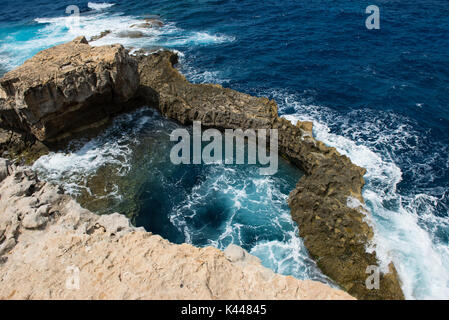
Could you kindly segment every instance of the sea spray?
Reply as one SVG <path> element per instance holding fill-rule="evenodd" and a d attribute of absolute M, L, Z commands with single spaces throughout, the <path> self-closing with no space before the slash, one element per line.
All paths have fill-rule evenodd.
<path fill-rule="evenodd" d="M 384 266 L 392 259 L 398 271 L 402 284 L 402 288 L 407 299 L 440 298 L 449 296 L 449 278 L 447 245 L 434 240 L 429 235 L 428 230 L 420 223 L 418 215 L 402 204 L 411 200 L 397 192 L 397 186 L 401 181 L 402 171 L 392 160 L 384 160 L 381 155 L 373 151 L 368 147 L 331 132 L 322 119 L 317 120 L 314 116 L 323 116 L 318 106 L 302 106 L 296 103 L 298 113 L 283 116 L 294 123 L 299 120 L 304 121 L 314 121 L 313 133 L 316 138 L 335 148 L 342 154 L 347 156 L 356 164 L 367 169 L 365 177 L 366 183 L 363 193 L 372 220 L 375 233 L 374 247 Z M 281 107 L 287 107 L 284 103 Z"/>

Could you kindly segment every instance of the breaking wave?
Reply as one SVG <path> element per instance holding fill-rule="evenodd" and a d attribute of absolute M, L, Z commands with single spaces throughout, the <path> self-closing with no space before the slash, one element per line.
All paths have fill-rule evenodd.
<path fill-rule="evenodd" d="M 280 105 L 280 113 L 287 119 L 294 123 L 299 120 L 304 121 L 314 121 L 313 135 L 329 146 L 335 147 L 340 153 L 347 156 L 356 164 L 367 169 L 363 194 L 375 233 L 374 243 L 383 267 L 391 260 L 395 262 L 402 284 L 402 288 L 407 299 L 440 299 L 449 297 L 449 247 L 444 240 L 447 235 L 439 238 L 437 231 L 444 234 L 449 228 L 447 217 L 439 216 L 439 211 L 447 199 L 447 194 L 438 188 L 430 191 L 434 194 L 400 192 L 398 186 L 403 180 L 403 172 L 395 161 L 401 160 L 399 154 L 405 150 L 415 149 L 423 137 L 414 130 L 408 119 L 399 118 L 397 115 L 368 110 L 356 111 L 349 115 L 341 116 L 327 108 L 314 105 L 306 104 L 294 95 L 283 92 L 272 92 L 273 96 Z M 433 154 L 423 161 L 423 166 L 432 161 Z M 431 181 L 435 177 L 430 175 L 425 178 Z M 357 122 L 350 121 L 357 118 Z M 416 170 L 415 167 L 408 170 Z M 418 169 L 420 164 L 417 160 Z"/>

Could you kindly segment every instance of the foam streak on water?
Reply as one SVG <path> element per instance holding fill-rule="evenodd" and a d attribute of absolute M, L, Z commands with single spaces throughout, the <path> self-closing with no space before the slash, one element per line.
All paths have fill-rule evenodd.
<path fill-rule="evenodd" d="M 131 16 L 118 12 L 109 13 L 105 11 L 112 6 L 89 4 L 92 11 L 80 14 L 79 23 L 74 23 L 74 18 L 69 15 L 51 18 L 36 18 L 32 27 L 9 34 L 5 40 L 0 42 L 0 63 L 4 68 L 9 70 L 21 64 L 39 51 L 55 45 L 70 41 L 79 36 L 84 36 L 88 40 L 106 30 L 112 31 L 108 35 L 90 43 L 91 45 L 98 46 L 119 43 L 132 50 L 143 48 L 151 49 L 157 47 L 167 47 L 183 49 L 188 47 L 213 45 L 233 41 L 233 37 L 220 34 L 210 34 L 205 31 L 188 31 L 178 27 L 172 22 L 164 20 L 165 26 L 149 28 L 142 25 L 145 21 L 137 16 Z"/>
<path fill-rule="evenodd" d="M 219 165 L 208 168 L 204 179 L 194 187 L 184 201 L 174 207 L 170 214 L 170 222 L 184 234 L 187 242 L 197 245 L 210 245 L 224 250 L 231 242 L 240 245 L 262 260 L 263 264 L 282 274 L 291 275 L 301 279 L 313 279 L 329 283 L 328 279 L 320 273 L 316 265 L 309 257 L 302 241 L 299 237 L 297 225 L 293 222 L 287 203 L 288 194 L 296 181 L 283 181 L 282 174 L 288 174 L 281 168 L 281 176 L 269 177 L 260 177 L 257 172 L 257 168 L 249 166 L 229 166 Z M 224 219 L 223 225 L 214 222 L 218 220 Z"/>
<path fill-rule="evenodd" d="M 82 189 L 87 189 L 87 183 L 90 178 L 95 175 L 98 169 L 105 165 L 113 165 L 116 169 L 115 174 L 122 176 L 128 174 L 131 168 L 130 159 L 132 155 L 131 145 L 140 143 L 136 136 L 149 122 L 153 120 L 152 116 L 145 115 L 143 109 L 134 113 L 122 115 L 115 119 L 113 125 L 98 137 L 88 141 L 76 141 L 66 150 L 58 152 L 52 152 L 39 158 L 32 166 L 32 169 L 41 174 L 41 177 L 48 181 L 61 185 L 70 194 L 74 196 L 79 195 Z M 127 126 L 132 120 L 133 126 L 131 128 Z"/>

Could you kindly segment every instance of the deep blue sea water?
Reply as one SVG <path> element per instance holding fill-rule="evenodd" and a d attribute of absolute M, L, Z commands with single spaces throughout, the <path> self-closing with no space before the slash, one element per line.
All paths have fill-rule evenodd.
<path fill-rule="evenodd" d="M 93 45 L 119 42 L 132 49 L 162 46 L 178 50 L 181 56 L 180 70 L 193 82 L 215 82 L 234 89 L 275 99 L 279 105 L 279 112 L 289 120 L 314 120 L 314 135 L 367 169 L 364 197 L 371 214 L 376 236 L 375 241 L 383 260 L 393 259 L 397 266 L 407 298 L 449 298 L 449 3 L 445 0 L 425 0 L 414 2 L 402 0 L 364 1 L 339 0 L 283 1 L 228 0 L 216 1 L 136 1 L 111 1 L 109 5 L 90 4 L 86 1 L 11 1 L 0 0 L 0 73 L 10 70 L 40 50 L 84 34 L 88 38 L 108 29 L 113 32 Z M 123 31 L 146 15 L 159 15 L 165 26 L 158 30 L 144 30 L 146 38 L 132 39 L 120 36 Z M 369 30 L 365 28 L 366 6 L 375 4 L 380 8 L 380 30 Z M 82 13 L 79 28 L 68 25 L 65 10 L 68 5 L 78 5 Z M 207 187 L 199 191 L 201 196 L 207 196 Z"/>

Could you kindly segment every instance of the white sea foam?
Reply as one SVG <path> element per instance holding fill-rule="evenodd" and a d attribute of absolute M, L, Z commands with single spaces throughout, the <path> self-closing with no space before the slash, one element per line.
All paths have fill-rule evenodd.
<path fill-rule="evenodd" d="M 109 30 L 111 33 L 102 38 L 92 42 L 93 45 L 103 45 L 116 43 L 120 43 L 127 47 L 138 48 L 146 48 L 158 46 L 168 47 L 172 47 L 216 44 L 235 40 L 233 38 L 223 35 L 212 35 L 206 32 L 187 31 L 177 27 L 174 23 L 168 22 L 163 26 L 159 28 L 150 28 L 139 26 L 143 22 L 139 17 L 131 16 L 127 16 L 120 13 L 111 14 L 103 13 L 99 13 L 92 15 L 80 16 L 79 26 L 74 25 L 70 27 L 71 17 L 43 18 L 34 19 L 36 22 L 41 23 L 48 24 L 47 29 L 50 36 L 50 40 L 69 41 L 75 36 L 79 36 L 84 35 L 88 39 L 99 34 L 103 31 Z M 137 38 L 127 37 L 125 32 L 139 32 L 142 36 Z M 68 27 L 68 31 L 63 29 Z"/>
<path fill-rule="evenodd" d="M 51 153 L 40 158 L 32 165 L 35 171 L 44 175 L 46 180 L 62 184 L 67 191 L 73 195 L 79 194 L 80 190 L 85 188 L 85 182 L 91 176 L 103 165 L 108 164 L 114 164 L 120 167 L 116 174 L 124 174 L 127 170 L 127 161 L 130 151 L 126 146 L 122 146 L 118 143 L 114 141 L 108 141 L 101 143 L 97 140 L 92 140 L 79 150 L 72 152 L 64 153 L 66 152 Z"/>
<path fill-rule="evenodd" d="M 224 35 L 212 35 L 206 32 L 186 32 L 188 33 L 178 35 L 174 37 L 168 38 L 165 42 L 165 46 L 170 47 L 188 46 L 195 45 L 207 45 L 212 43 L 217 44 L 234 41 L 236 38 Z"/>
<path fill-rule="evenodd" d="M 290 120 L 312 120 L 314 124 L 314 135 L 327 144 L 336 147 L 341 153 L 350 157 L 353 162 L 367 169 L 366 179 L 367 183 L 363 193 L 373 220 L 377 250 L 381 259 L 384 263 L 392 259 L 397 266 L 407 298 L 449 298 L 449 248 L 447 244 L 440 242 L 433 236 L 439 229 L 448 231 L 449 226 L 447 219 L 433 214 L 441 199 L 427 194 L 401 195 L 397 190 L 397 185 L 401 181 L 403 173 L 395 163 L 394 154 L 401 150 L 412 149 L 420 143 L 419 136 L 414 135 L 406 123 L 401 125 L 389 124 L 374 114 L 369 120 L 352 125 L 345 120 L 338 119 L 343 126 L 342 132 L 344 136 L 333 134 L 330 128 L 335 116 L 329 109 L 308 104 L 292 95 L 275 92 L 274 97 L 280 104 L 280 108 L 293 107 L 297 113 L 285 117 Z M 94 14 L 81 16 L 79 28 L 71 27 L 66 17 L 36 19 L 37 23 L 42 24 L 36 36 L 26 41 L 18 41 L 14 38 L 6 39 L 0 43 L 0 63 L 10 69 L 18 65 L 41 49 L 72 40 L 75 36 L 84 35 L 88 39 L 107 29 L 112 33 L 92 43 L 98 45 L 121 43 L 129 48 L 164 46 L 185 46 L 218 44 L 235 40 L 225 35 L 213 35 L 208 33 L 182 30 L 172 23 L 167 23 L 163 28 L 131 28 L 144 34 L 143 38 L 135 39 L 119 37 L 121 32 L 130 30 L 131 25 L 141 23 L 139 17 L 109 14 L 97 3 L 89 6 Z M 96 141 L 73 153 L 57 153 L 42 157 L 32 166 L 50 180 L 63 181 L 70 192 L 76 193 L 87 177 L 105 163 L 114 163 L 119 157 L 125 171 L 129 151 L 122 145 Z M 279 270 L 285 270 L 289 264 L 282 262 L 291 259 L 301 266 L 302 245 L 300 239 L 291 236 L 286 242 L 260 242 L 252 251 L 261 255 L 265 252 L 268 263 L 276 263 Z M 194 82 L 217 82 L 221 76 L 219 72 L 199 71 L 192 68 L 189 73 Z M 427 174 L 417 174 L 417 179 L 435 179 L 431 168 L 424 162 L 411 165 L 409 170 L 418 170 Z M 240 209 L 245 205 L 244 192 L 230 189 L 226 191 L 234 194 L 236 208 Z M 227 226 L 222 238 L 235 234 L 238 239 L 241 225 L 237 224 Z M 445 158 L 449 160 L 449 152 L 429 154 L 428 160 Z M 186 224 L 183 231 L 189 234 Z"/>
<path fill-rule="evenodd" d="M 0 54 L 0 64 L 2 65 L 6 65 L 10 62 L 10 58 L 6 55 L 2 54 Z"/>
<path fill-rule="evenodd" d="M 377 118 L 362 125 L 358 122 L 352 125 L 346 122 L 342 131 L 350 138 L 332 133 L 327 123 L 339 122 L 336 115 L 327 116 L 332 111 L 322 107 L 304 104 L 289 95 L 278 94 L 277 99 L 281 108 L 293 107 L 297 113 L 283 116 L 294 123 L 299 120 L 314 121 L 313 135 L 318 139 L 347 156 L 356 164 L 367 169 L 365 177 L 366 183 L 363 194 L 375 233 L 374 243 L 383 267 L 391 260 L 395 263 L 402 282 L 402 288 L 407 299 L 449 299 L 449 247 L 435 238 L 430 226 L 434 228 L 442 227 L 447 231 L 449 226 L 446 218 L 440 218 L 434 215 L 438 199 L 432 196 L 423 194 L 413 195 L 402 195 L 397 190 L 397 185 L 402 179 L 401 169 L 395 164 L 393 154 L 400 149 L 412 148 L 420 139 L 409 130 L 406 124 L 397 124 L 396 128 L 389 127 Z M 385 153 L 372 150 L 374 145 Z"/>
<path fill-rule="evenodd" d="M 164 26 L 157 28 L 148 28 L 141 26 L 143 20 L 136 16 L 131 16 L 120 13 L 110 13 L 106 11 L 95 10 L 80 16 L 77 24 L 70 15 L 51 18 L 36 18 L 35 21 L 38 25 L 35 31 L 36 35 L 29 40 L 20 40 L 13 36 L 0 42 L 0 56 L 9 57 L 8 61 L 4 60 L 0 63 L 5 63 L 5 68 L 9 70 L 21 64 L 39 51 L 55 45 L 70 41 L 79 36 L 84 36 L 88 40 L 104 31 L 109 30 L 110 34 L 90 43 L 95 46 L 119 43 L 130 49 L 136 50 L 141 48 L 152 49 L 156 47 L 179 47 L 213 45 L 231 41 L 235 39 L 225 35 L 211 34 L 201 31 L 183 30 L 167 20 Z M 131 32 L 140 33 L 140 37 L 135 38 L 128 36 Z"/>
<path fill-rule="evenodd" d="M 105 3 L 107 2 L 100 3 L 88 2 L 88 8 L 92 9 L 93 10 L 103 10 L 111 7 L 115 5 L 114 3 Z"/>
<path fill-rule="evenodd" d="M 251 249 L 250 253 L 262 260 L 264 266 L 276 271 L 278 273 L 286 275 L 292 275 L 297 278 L 305 280 L 310 279 L 323 282 L 333 287 L 337 287 L 331 280 L 321 273 L 313 260 L 308 256 L 307 251 L 301 239 L 296 232 L 288 232 L 289 239 L 285 241 L 261 241 Z"/>

